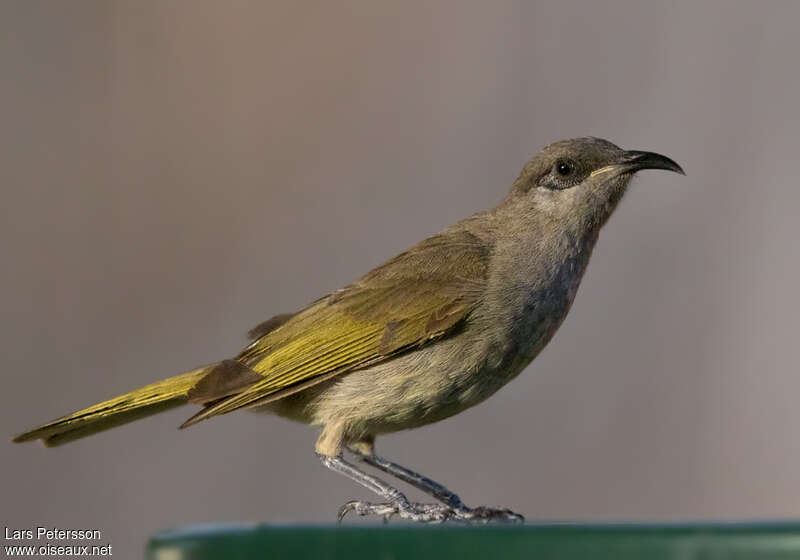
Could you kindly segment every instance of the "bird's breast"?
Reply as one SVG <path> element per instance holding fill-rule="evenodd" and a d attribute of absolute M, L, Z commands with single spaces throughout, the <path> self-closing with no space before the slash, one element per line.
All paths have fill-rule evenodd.
<path fill-rule="evenodd" d="M 506 264 L 507 269 L 498 273 L 498 278 L 488 296 L 487 307 L 492 310 L 496 321 L 495 332 L 500 333 L 498 342 L 504 353 L 503 360 L 508 367 L 514 368 L 526 365 L 545 347 L 565 318 L 573 302 L 587 265 L 591 251 L 591 245 L 573 245 L 564 246 L 539 245 L 519 255 Z"/>

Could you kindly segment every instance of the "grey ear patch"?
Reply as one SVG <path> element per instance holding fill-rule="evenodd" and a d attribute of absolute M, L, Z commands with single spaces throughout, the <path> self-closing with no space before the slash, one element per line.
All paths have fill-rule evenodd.
<path fill-rule="evenodd" d="M 265 321 L 248 331 L 248 338 L 251 340 L 256 340 L 276 329 L 285 323 L 295 315 L 294 313 L 286 313 L 282 314 L 276 315 Z"/>
<path fill-rule="evenodd" d="M 262 376 L 242 363 L 235 360 L 228 359 L 221 362 L 212 369 L 188 391 L 187 398 L 190 403 L 203 404 L 238 393 L 262 379 Z"/>

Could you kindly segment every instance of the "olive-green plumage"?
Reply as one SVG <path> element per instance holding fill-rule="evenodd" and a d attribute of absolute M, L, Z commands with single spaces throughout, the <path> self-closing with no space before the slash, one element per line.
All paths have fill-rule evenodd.
<path fill-rule="evenodd" d="M 375 435 L 439 421 L 485 399 L 519 373 L 546 345 L 568 312 L 601 228 L 625 192 L 632 175 L 640 169 L 657 168 L 683 172 L 673 160 L 648 152 L 624 151 L 609 142 L 594 138 L 582 138 L 550 144 L 527 163 L 506 197 L 497 207 L 465 219 L 425 240 L 361 277 L 354 283 L 320 299 L 296 313 L 276 316 L 250 331 L 254 339 L 238 356 L 149 386 L 54 421 L 17 437 L 15 441 L 42 439 L 48 446 L 66 442 L 187 402 L 204 405 L 183 427 L 242 408 L 255 408 L 323 427 L 316 451 L 324 457 L 338 457 L 345 446 L 370 454 Z"/>
<path fill-rule="evenodd" d="M 108 400 L 57 419 L 14 438 L 13 442 L 22 442 L 39 439 L 48 447 L 55 446 L 88 436 L 186 403 L 186 394 L 195 384 L 203 378 L 210 368 L 206 367 L 197 369 L 183 374 L 156 382 L 131 392 Z"/>

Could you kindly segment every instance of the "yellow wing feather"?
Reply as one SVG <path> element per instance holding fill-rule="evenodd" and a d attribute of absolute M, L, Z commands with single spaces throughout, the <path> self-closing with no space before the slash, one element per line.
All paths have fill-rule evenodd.
<path fill-rule="evenodd" d="M 355 283 L 316 302 L 252 343 L 235 360 L 262 377 L 238 393 L 210 401 L 211 405 L 185 422 L 184 427 L 216 415 L 258 404 L 270 395 L 299 385 L 310 386 L 315 379 L 324 380 L 333 372 L 343 373 L 389 358 L 398 353 L 444 336 L 465 319 L 482 294 L 488 265 L 488 248 L 470 234 L 462 231 L 442 234 L 431 238 L 367 274 Z"/>

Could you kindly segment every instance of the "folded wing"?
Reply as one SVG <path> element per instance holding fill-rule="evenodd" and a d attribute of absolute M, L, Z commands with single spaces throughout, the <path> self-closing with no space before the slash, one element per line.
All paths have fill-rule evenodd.
<path fill-rule="evenodd" d="M 219 395 L 206 392 L 203 396 L 206 408 L 188 420 L 183 427 L 220 414 L 272 401 L 335 376 L 388 359 L 399 353 L 433 342 L 455 331 L 478 302 L 484 291 L 488 266 L 489 247 L 471 233 L 464 231 L 449 231 L 430 238 L 375 269 L 354 283 L 317 301 L 251 343 L 235 360 L 241 367 L 241 379 L 230 379 L 237 369 L 228 365 Z M 231 395 L 231 387 L 239 391 Z"/>

